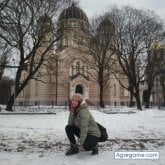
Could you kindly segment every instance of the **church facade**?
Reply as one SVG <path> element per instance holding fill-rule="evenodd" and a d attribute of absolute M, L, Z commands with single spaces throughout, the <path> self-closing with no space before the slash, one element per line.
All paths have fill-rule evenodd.
<path fill-rule="evenodd" d="M 88 66 L 87 59 L 92 57 L 88 53 L 87 45 L 90 38 L 88 31 L 89 31 L 89 23 L 87 15 L 78 7 L 73 4 L 61 13 L 58 20 L 58 27 L 62 26 L 64 28 L 62 37 L 57 44 L 56 52 L 54 54 L 54 58 L 51 59 L 52 65 L 52 69 L 51 73 L 41 77 L 42 81 L 30 80 L 29 84 L 26 87 L 19 96 L 16 101 L 17 104 L 22 105 L 36 105 L 40 104 L 45 105 L 66 105 L 73 94 L 77 92 L 82 93 L 84 97 L 90 105 L 97 105 L 99 101 L 99 85 L 92 75 L 94 71 Z M 124 105 L 129 101 L 129 92 L 120 85 L 113 75 L 109 75 L 109 79 L 107 83 L 104 88 L 104 94 L 103 99 L 106 104 L 114 104 L 118 103 Z M 41 66 L 40 70 L 45 70 Z M 26 71 L 25 74 L 26 77 Z"/>

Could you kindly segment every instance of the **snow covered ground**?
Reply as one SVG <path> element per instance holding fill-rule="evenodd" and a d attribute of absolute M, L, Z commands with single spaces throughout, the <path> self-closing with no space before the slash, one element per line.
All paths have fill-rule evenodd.
<path fill-rule="evenodd" d="M 104 110 L 97 110 L 96 108 L 90 107 L 89 108 L 96 120 L 98 122 L 105 126 L 109 135 L 109 140 L 104 143 L 99 143 L 99 155 L 94 156 L 90 155 L 90 152 L 84 152 L 71 156 L 65 156 L 65 151 L 69 146 L 69 142 L 65 134 L 65 126 L 67 123 L 69 113 L 67 109 L 59 107 L 50 108 L 44 107 L 41 109 L 34 108 L 17 108 L 15 113 L 8 113 L 3 110 L 0 113 L 0 165 L 70 165 L 74 164 L 79 165 L 137 165 L 164 165 L 165 159 L 165 110 L 152 109 L 140 111 L 126 107 L 120 107 L 114 108 L 108 107 Z M 142 158 L 138 160 L 132 159 L 127 160 L 121 159 L 122 160 L 115 159 L 115 153 L 120 151 L 131 152 L 135 151 L 138 152 L 150 152 L 155 151 L 159 153 L 159 159 L 155 159 L 143 160 Z M 34 114 L 33 112 L 38 112 Z"/>

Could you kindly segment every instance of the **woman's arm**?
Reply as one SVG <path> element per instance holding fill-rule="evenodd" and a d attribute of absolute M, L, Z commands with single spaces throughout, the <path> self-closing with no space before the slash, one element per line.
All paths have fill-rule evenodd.
<path fill-rule="evenodd" d="M 74 117 L 72 113 L 73 112 L 70 112 L 68 121 L 68 125 L 74 125 Z"/>
<path fill-rule="evenodd" d="M 89 112 L 86 110 L 81 110 L 80 113 L 80 144 L 84 144 L 85 141 L 87 136 L 88 131 L 89 117 Z"/>

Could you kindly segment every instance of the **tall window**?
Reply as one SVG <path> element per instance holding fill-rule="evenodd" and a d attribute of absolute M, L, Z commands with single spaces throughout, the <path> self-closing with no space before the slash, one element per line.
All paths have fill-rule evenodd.
<path fill-rule="evenodd" d="M 74 65 L 72 65 L 72 77 L 74 74 Z"/>
<path fill-rule="evenodd" d="M 64 38 L 64 46 L 68 46 L 68 37 L 67 34 Z"/>
<path fill-rule="evenodd" d="M 80 61 L 77 61 L 76 64 L 76 74 L 79 74 L 80 72 Z"/>
<path fill-rule="evenodd" d="M 82 69 L 82 73 L 84 76 L 85 70 L 85 66 L 83 64 Z"/>
<path fill-rule="evenodd" d="M 87 77 L 88 75 L 89 71 L 88 73 L 89 67 L 87 65 L 86 67 Z"/>
<path fill-rule="evenodd" d="M 75 45 L 76 47 L 77 43 L 77 37 L 75 33 L 73 36 L 73 45 Z"/>

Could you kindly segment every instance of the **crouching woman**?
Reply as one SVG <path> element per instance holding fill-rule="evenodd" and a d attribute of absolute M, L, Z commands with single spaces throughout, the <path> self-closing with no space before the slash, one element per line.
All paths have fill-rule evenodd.
<path fill-rule="evenodd" d="M 83 101 L 83 96 L 80 94 L 76 94 L 72 96 L 71 103 L 71 110 L 69 116 L 68 124 L 65 129 L 66 131 L 67 136 L 70 142 L 70 148 L 67 150 L 66 155 L 78 154 L 79 150 L 92 151 L 91 154 L 94 155 L 98 154 L 98 144 L 100 135 L 100 131 L 92 115 L 88 110 L 87 108 L 87 104 Z M 78 137 L 79 141 L 79 146 L 78 143 L 76 141 L 76 136 Z"/>

